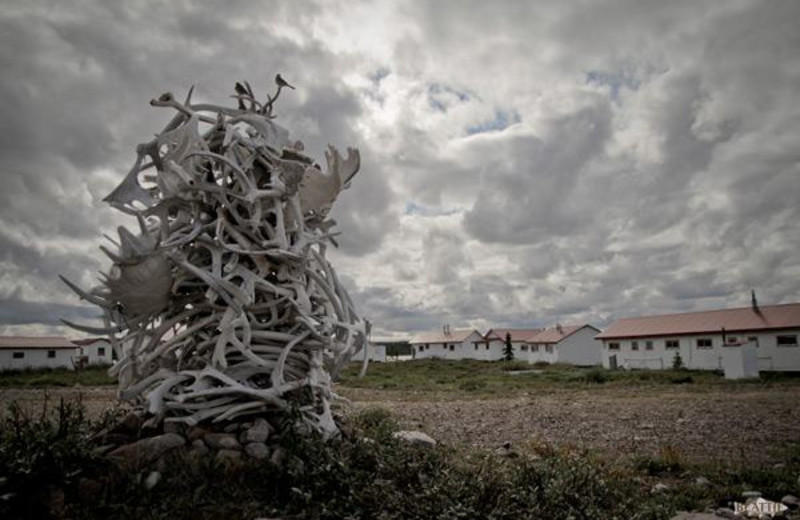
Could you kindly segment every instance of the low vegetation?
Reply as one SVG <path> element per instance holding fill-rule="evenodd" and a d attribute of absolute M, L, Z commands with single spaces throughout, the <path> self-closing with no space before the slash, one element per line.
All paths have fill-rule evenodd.
<path fill-rule="evenodd" d="M 116 384 L 114 379 L 107 374 L 108 367 L 90 367 L 80 371 L 69 370 L 65 368 L 51 369 L 10 370 L 0 372 L 0 388 L 33 388 L 86 386 L 103 386 Z"/>
<path fill-rule="evenodd" d="M 529 364 L 523 361 L 490 361 L 425 359 L 392 363 L 372 363 L 363 379 L 358 377 L 359 367 L 354 365 L 344 372 L 341 382 L 342 387 L 404 391 L 420 394 L 440 393 L 457 395 L 461 397 L 472 395 L 479 397 L 506 397 L 520 394 L 526 391 L 541 392 L 565 387 L 572 388 L 587 386 L 597 387 L 601 385 L 609 387 L 652 385 L 694 385 L 700 387 L 712 385 L 743 385 L 800 384 L 800 378 L 793 374 L 764 374 L 760 380 L 734 381 L 725 380 L 721 373 L 712 371 L 692 371 L 684 369 L 660 370 L 610 370 L 599 367 L 579 367 L 563 364 Z"/>
<path fill-rule="evenodd" d="M 0 426 L 0 518 L 181 519 L 278 517 L 323 519 L 480 518 L 505 519 L 528 518 L 596 518 L 667 519 L 677 510 L 721 505 L 755 486 L 769 498 L 780 498 L 782 493 L 797 493 L 796 473 L 800 470 L 800 448 L 795 447 L 781 467 L 754 470 L 745 463 L 725 466 L 697 466 L 684 462 L 677 448 L 663 449 L 660 456 L 627 464 L 606 460 L 590 452 L 540 444 L 533 456 L 457 450 L 446 446 L 427 447 L 404 444 L 391 436 L 398 426 L 387 411 L 371 408 L 344 421 L 342 438 L 327 441 L 315 437 L 287 436 L 280 442 L 287 455 L 282 464 L 266 461 L 224 466 L 208 461 L 171 460 L 161 479 L 151 490 L 144 484 L 148 469 L 141 473 L 124 473 L 95 451 L 91 435 L 111 421 L 88 422 L 79 403 L 62 402 L 53 411 L 32 417 L 14 409 Z M 668 483 L 664 492 L 651 492 L 655 481 Z M 708 482 L 695 482 L 702 475 Z"/>

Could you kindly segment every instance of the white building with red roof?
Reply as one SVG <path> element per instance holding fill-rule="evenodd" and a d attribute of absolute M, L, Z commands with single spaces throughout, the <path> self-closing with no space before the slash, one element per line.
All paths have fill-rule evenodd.
<path fill-rule="evenodd" d="M 41 368 L 64 368 L 73 369 L 73 358 L 78 354 L 78 347 L 64 337 L 36 337 L 14 336 L 0 336 L 0 370 L 15 370 Z"/>
<path fill-rule="evenodd" d="M 533 334 L 526 339 L 525 344 L 516 357 L 532 363 L 540 362 L 553 363 L 564 363 L 582 366 L 588 366 L 599 365 L 602 360 L 601 344 L 594 338 L 600 330 L 590 324 L 578 325 L 562 325 L 558 324 L 554 327 L 545 329 Z"/>
<path fill-rule="evenodd" d="M 624 318 L 615 322 L 595 337 L 602 342 L 602 362 L 605 367 L 647 368 L 658 369 L 671 368 L 677 353 L 686 369 L 721 369 L 727 349 L 733 349 L 752 342 L 757 349 L 759 369 L 769 371 L 800 371 L 800 303 L 763 306 L 758 306 L 754 299 L 751 307 L 662 315 Z"/>
<path fill-rule="evenodd" d="M 517 329 L 503 329 L 498 328 L 490 329 L 485 335 L 486 342 L 481 344 L 478 350 L 478 359 L 491 360 L 496 360 L 503 359 L 506 337 L 509 334 L 514 352 L 515 359 L 520 359 L 520 354 L 527 350 L 527 339 L 545 330 L 541 328 Z"/>
<path fill-rule="evenodd" d="M 459 329 L 451 330 L 449 326 L 445 326 L 439 331 L 427 332 L 419 334 L 411 338 L 409 342 L 413 349 L 415 359 L 433 358 L 454 359 L 484 359 L 478 356 L 486 341 L 483 336 L 475 329 Z"/>

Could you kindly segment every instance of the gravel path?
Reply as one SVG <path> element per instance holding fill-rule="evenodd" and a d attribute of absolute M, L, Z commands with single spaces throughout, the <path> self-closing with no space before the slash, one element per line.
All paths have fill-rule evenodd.
<path fill-rule="evenodd" d="M 653 387 L 599 388 L 595 390 L 561 390 L 538 396 L 528 395 L 502 399 L 453 400 L 451 395 L 423 395 L 398 392 L 340 388 L 341 393 L 352 400 L 356 409 L 379 407 L 387 409 L 396 414 L 404 428 L 424 430 L 439 440 L 458 445 L 496 447 L 508 441 L 522 449 L 543 442 L 593 448 L 615 456 L 656 454 L 664 447 L 676 448 L 689 459 L 738 461 L 744 459 L 753 463 L 779 463 L 781 454 L 791 443 L 800 443 L 800 387 L 793 386 L 724 388 Z M 47 394 L 52 406 L 57 405 L 59 397 L 74 398 L 81 396 L 89 414 L 96 417 L 115 403 L 115 391 L 112 387 L 38 390 L 0 389 L 0 409 L 4 411 L 11 402 L 17 402 L 26 410 L 39 411 Z"/>

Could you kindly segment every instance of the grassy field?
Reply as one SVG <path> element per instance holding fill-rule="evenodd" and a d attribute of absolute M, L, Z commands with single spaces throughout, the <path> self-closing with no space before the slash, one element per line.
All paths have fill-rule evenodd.
<path fill-rule="evenodd" d="M 62 369 L 17 370 L 0 372 L 0 388 L 36 388 L 86 386 L 103 386 L 115 384 L 115 380 L 107 374 L 107 367 L 91 367 L 81 371 Z"/>
<path fill-rule="evenodd" d="M 757 380 L 735 381 L 725 380 L 721 374 L 713 371 L 665 370 L 609 370 L 598 367 L 578 367 L 562 364 L 546 365 L 533 365 L 518 361 L 505 362 L 501 361 L 494 362 L 459 360 L 424 359 L 403 362 L 381 363 L 372 363 L 363 379 L 358 377 L 360 365 L 354 364 L 343 373 L 340 383 L 343 387 L 355 388 L 452 394 L 462 397 L 502 397 L 518 395 L 528 391 L 540 392 L 558 388 L 603 387 L 617 388 L 629 386 L 656 385 L 690 385 L 699 387 L 757 385 L 800 385 L 800 377 L 794 374 L 769 373 Z"/>

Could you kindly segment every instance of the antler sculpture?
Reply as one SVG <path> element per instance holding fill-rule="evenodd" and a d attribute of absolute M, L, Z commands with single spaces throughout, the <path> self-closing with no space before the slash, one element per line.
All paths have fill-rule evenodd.
<path fill-rule="evenodd" d="M 237 108 L 191 103 L 192 90 L 181 104 L 169 92 L 150 102 L 152 106 L 172 108 L 177 112 L 156 139 L 138 146 L 136 162 L 121 183 L 105 200 L 113 207 L 138 219 L 138 235 L 121 226 L 115 251 L 100 247 L 114 263 L 101 285 L 87 292 L 61 277 L 80 297 L 102 308 L 105 327 L 97 328 L 64 322 L 79 331 L 107 335 L 119 361 L 109 371 L 119 379 L 119 397 L 146 406 L 156 419 L 196 424 L 202 421 L 217 422 L 286 409 L 294 402 L 306 424 L 329 435 L 338 431 L 330 412 L 331 382 L 353 355 L 365 348 L 370 324 L 357 315 L 354 305 L 325 256 L 328 241 L 335 244 L 327 215 L 339 192 L 346 187 L 361 165 L 358 151 L 349 147 L 345 160 L 333 146 L 326 152 L 327 173 L 303 152 L 302 142 L 289 143 L 288 131 L 273 122 L 273 105 L 283 87 L 294 88 L 277 75 L 277 92 L 264 103 L 257 102 L 249 83 L 236 83 Z"/>

